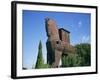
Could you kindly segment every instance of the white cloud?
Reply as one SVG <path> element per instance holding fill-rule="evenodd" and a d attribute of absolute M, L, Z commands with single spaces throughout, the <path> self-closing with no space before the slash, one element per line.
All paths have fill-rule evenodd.
<path fill-rule="evenodd" d="M 83 36 L 82 39 L 81 38 L 82 43 L 90 43 L 90 36 Z"/>
<path fill-rule="evenodd" d="M 82 21 L 79 21 L 77 24 L 77 28 L 75 28 L 75 31 L 78 31 L 80 27 L 81 29 L 82 25 Z"/>
<path fill-rule="evenodd" d="M 82 25 L 82 21 L 79 21 L 78 24 L 79 29 Z"/>

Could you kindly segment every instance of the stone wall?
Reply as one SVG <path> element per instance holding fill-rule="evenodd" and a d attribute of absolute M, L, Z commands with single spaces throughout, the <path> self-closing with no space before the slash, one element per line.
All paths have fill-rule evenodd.
<path fill-rule="evenodd" d="M 74 50 L 74 47 L 70 45 L 70 38 L 69 34 L 70 32 L 64 29 L 63 28 L 59 29 L 58 28 L 55 21 L 53 19 L 47 18 L 45 20 L 45 26 L 48 39 L 46 43 L 47 51 L 47 62 L 51 67 L 55 68 L 59 66 L 60 59 L 63 53 L 66 55 L 68 55 L 69 51 L 71 54 Z"/>

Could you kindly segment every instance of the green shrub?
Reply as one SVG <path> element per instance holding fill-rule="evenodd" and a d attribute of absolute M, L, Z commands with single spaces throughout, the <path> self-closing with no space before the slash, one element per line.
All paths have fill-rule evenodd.
<path fill-rule="evenodd" d="M 76 50 L 72 55 L 72 53 L 68 53 L 71 55 L 67 55 L 66 57 L 66 55 L 62 55 L 62 67 L 70 67 L 83 66 L 90 66 L 91 64 L 91 51 L 90 53 L 91 49 L 90 44 L 89 44 L 83 43 L 85 44 L 79 44 L 75 46 Z"/>

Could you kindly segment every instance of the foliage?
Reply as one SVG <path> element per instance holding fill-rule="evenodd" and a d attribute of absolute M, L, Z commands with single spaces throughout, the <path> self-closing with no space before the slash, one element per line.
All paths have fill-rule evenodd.
<path fill-rule="evenodd" d="M 91 54 L 90 50 L 91 52 L 90 45 L 91 44 L 87 44 L 85 43 L 83 44 L 79 44 L 75 46 L 76 50 L 74 53 L 69 53 L 69 55 L 65 56 L 67 55 L 62 55 L 62 67 L 70 67 L 83 66 L 90 66 L 91 64 L 90 65 L 91 61 L 91 59 L 90 55 L 91 57 L 90 52 Z"/>
<path fill-rule="evenodd" d="M 42 54 L 42 44 L 40 40 L 38 50 L 38 54 L 36 64 L 35 68 L 43 68 L 44 66 L 44 62 Z"/>
<path fill-rule="evenodd" d="M 62 56 L 62 67 L 73 67 L 78 66 L 81 62 L 80 63 L 81 59 L 80 56 L 79 58 L 77 54 L 71 54 L 67 56 L 65 55 Z"/>
<path fill-rule="evenodd" d="M 92 64 L 90 64 L 91 62 L 91 56 L 90 52 L 91 54 L 91 49 L 90 44 L 79 44 L 81 45 L 77 45 L 75 46 L 77 50 L 76 49 L 76 53 L 80 56 L 78 57 L 81 57 L 81 64 L 79 65 L 84 66 L 88 66 Z"/>
<path fill-rule="evenodd" d="M 90 53 L 91 49 L 90 44 L 83 43 L 85 44 L 81 44 L 75 45 L 76 51 L 73 53 L 67 53 L 70 55 L 62 55 L 62 66 L 60 67 L 71 67 L 84 66 L 90 66 L 91 64 L 91 53 L 90 55 L 91 51 Z M 42 68 L 50 68 L 50 65 L 48 64 L 44 64 L 44 62 L 42 54 L 42 44 L 40 40 L 38 48 L 38 54 L 36 63 L 35 68 L 39 69 Z"/>
<path fill-rule="evenodd" d="M 49 64 L 44 64 L 44 60 L 42 54 L 42 44 L 40 40 L 38 50 L 38 54 L 36 63 L 35 67 L 36 69 L 45 68 L 49 68 Z"/>
<path fill-rule="evenodd" d="M 49 68 L 50 67 L 49 64 L 43 64 L 43 68 Z"/>

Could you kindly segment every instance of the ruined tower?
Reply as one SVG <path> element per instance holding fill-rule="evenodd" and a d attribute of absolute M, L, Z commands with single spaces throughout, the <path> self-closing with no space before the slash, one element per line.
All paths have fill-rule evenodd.
<path fill-rule="evenodd" d="M 62 28 L 60 28 L 59 31 L 60 40 L 66 43 L 70 43 L 70 32 L 69 31 Z"/>
<path fill-rule="evenodd" d="M 74 51 L 74 47 L 70 45 L 70 38 L 69 34 L 70 32 L 64 29 L 63 28 L 59 29 L 58 28 L 55 21 L 53 19 L 47 18 L 45 20 L 45 25 L 47 36 L 48 38 L 46 43 L 47 51 L 47 62 L 50 66 L 51 64 L 51 67 L 56 68 L 54 67 L 58 67 L 62 53 L 68 54 L 68 52 L 73 52 Z"/>

